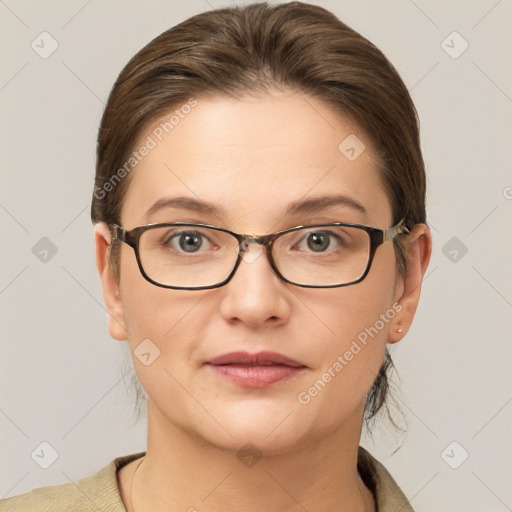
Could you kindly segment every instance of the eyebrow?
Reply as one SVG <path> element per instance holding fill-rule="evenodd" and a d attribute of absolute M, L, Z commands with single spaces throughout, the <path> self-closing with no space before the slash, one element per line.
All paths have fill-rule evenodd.
<path fill-rule="evenodd" d="M 292 215 L 308 213 L 314 213 L 339 205 L 348 207 L 361 213 L 367 215 L 367 210 L 363 205 L 354 199 L 346 195 L 338 195 L 334 196 L 326 196 L 296 201 L 289 204 L 284 215 Z"/>
<path fill-rule="evenodd" d="M 222 212 L 222 208 L 220 208 L 211 203 L 184 196 L 169 198 L 164 198 L 157 201 L 146 211 L 146 218 L 158 211 L 165 208 L 172 208 L 192 211 L 205 214 L 208 214 L 219 217 Z"/>
<path fill-rule="evenodd" d="M 325 196 L 295 201 L 289 204 L 284 212 L 284 216 L 287 216 L 310 213 L 314 213 L 325 210 L 334 206 L 344 206 L 366 215 L 367 211 L 363 205 L 354 199 L 346 195 L 337 195 L 335 196 Z M 167 208 L 172 208 L 191 211 L 199 213 L 212 215 L 220 218 L 224 212 L 223 208 L 215 205 L 212 203 L 184 196 L 170 198 L 164 198 L 157 201 L 146 211 L 146 218 L 159 210 Z"/>

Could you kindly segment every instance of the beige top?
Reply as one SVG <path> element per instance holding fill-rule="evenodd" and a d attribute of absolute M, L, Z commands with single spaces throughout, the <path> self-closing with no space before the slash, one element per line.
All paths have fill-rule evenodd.
<path fill-rule="evenodd" d="M 127 512 L 121 499 L 116 476 L 118 470 L 130 462 L 145 455 L 145 451 L 117 458 L 94 475 L 80 479 L 76 485 L 69 483 L 53 486 L 38 488 L 24 494 L 5 499 L 0 501 L 0 512 Z M 374 494 L 378 512 L 414 512 L 407 499 L 385 467 L 363 448 L 359 446 L 358 461 L 358 469 L 361 477 L 367 486 Z"/>

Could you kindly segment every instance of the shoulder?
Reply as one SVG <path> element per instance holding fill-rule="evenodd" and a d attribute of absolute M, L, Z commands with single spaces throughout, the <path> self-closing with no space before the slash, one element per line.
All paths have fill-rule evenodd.
<path fill-rule="evenodd" d="M 384 466 L 360 445 L 358 455 L 358 469 L 362 479 L 374 494 L 376 503 L 378 508 L 378 512 L 395 512 L 399 510 L 402 512 L 414 512 L 407 498 L 394 479 Z"/>
<path fill-rule="evenodd" d="M 93 475 L 81 479 L 76 482 L 38 488 L 26 493 L 6 499 L 0 500 L 0 512 L 96 512 L 100 510 L 106 512 L 126 512 L 120 496 L 117 481 L 117 472 L 120 468 L 145 454 L 143 452 L 117 458 Z"/>

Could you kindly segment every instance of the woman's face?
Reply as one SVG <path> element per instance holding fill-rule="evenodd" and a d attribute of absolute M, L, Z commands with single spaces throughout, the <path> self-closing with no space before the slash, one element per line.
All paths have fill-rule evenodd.
<path fill-rule="evenodd" d="M 303 446 L 349 424 L 360 426 L 365 398 L 381 366 L 386 344 L 400 317 L 398 301 L 404 288 L 397 272 L 392 242 L 378 248 L 370 272 L 361 283 L 345 287 L 326 289 L 301 288 L 283 282 L 271 268 L 266 256 L 254 244 L 229 283 L 217 289 L 197 291 L 175 290 L 158 287 L 145 280 L 138 269 L 133 249 L 121 243 L 119 301 L 110 289 L 111 333 L 115 339 L 128 339 L 137 375 L 151 402 L 149 421 L 164 423 L 194 434 L 217 446 L 238 448 L 249 442 L 266 451 L 276 453 Z M 392 226 L 391 206 L 380 181 L 370 142 L 359 128 L 314 98 L 286 91 L 255 99 L 197 98 L 197 105 L 166 133 L 161 124 L 169 120 L 170 113 L 148 128 L 141 137 L 139 146 L 151 139 L 156 143 L 135 167 L 122 209 L 121 223 L 128 230 L 145 224 L 180 221 L 218 225 L 239 233 L 263 235 L 299 225 L 336 222 L 357 223 L 382 228 Z M 230 352 L 258 353 L 264 351 L 277 352 L 300 363 L 305 368 L 291 371 L 291 376 L 264 387 L 252 387 L 228 378 L 207 361 Z M 336 202 L 324 208 L 303 208 L 301 213 L 287 214 L 288 205 L 335 196 L 346 196 L 364 207 L 364 212 L 347 202 Z M 170 206 L 152 209 L 156 202 L 177 197 L 190 198 L 190 208 Z M 214 204 L 218 214 L 214 215 L 205 208 L 192 208 L 192 202 Z"/>

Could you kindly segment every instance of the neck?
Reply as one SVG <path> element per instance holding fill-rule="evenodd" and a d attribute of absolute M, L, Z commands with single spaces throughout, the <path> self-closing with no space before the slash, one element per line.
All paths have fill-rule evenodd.
<path fill-rule="evenodd" d="M 231 510 L 282 512 L 324 511 L 351 512 L 375 512 L 375 507 L 371 491 L 365 487 L 357 471 L 357 457 L 362 421 L 362 410 L 338 429 L 314 439 L 304 441 L 300 447 L 278 453 L 263 452 L 253 445 L 247 444 L 245 451 L 229 450 L 212 444 L 165 421 L 155 406 L 148 402 L 148 445 L 144 462 L 137 471 L 133 484 L 133 502 L 130 507 L 136 512 L 161 511 L 217 512 Z"/>

